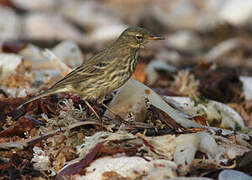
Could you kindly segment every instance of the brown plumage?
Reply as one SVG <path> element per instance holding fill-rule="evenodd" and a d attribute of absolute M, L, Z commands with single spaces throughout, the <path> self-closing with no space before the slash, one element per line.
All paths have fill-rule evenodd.
<path fill-rule="evenodd" d="M 90 58 L 81 65 L 68 74 L 63 78 L 53 85 L 52 87 L 22 104 L 23 105 L 40 98 L 48 95 L 63 92 L 71 92 L 76 93 L 82 96 L 83 100 L 95 100 L 99 103 L 103 102 L 105 95 L 118 88 L 124 84 L 131 76 L 135 69 L 138 57 L 139 50 L 150 40 L 159 40 L 164 38 L 156 37 L 152 36 L 149 32 L 142 28 L 134 27 L 125 30 L 113 44 Z"/>

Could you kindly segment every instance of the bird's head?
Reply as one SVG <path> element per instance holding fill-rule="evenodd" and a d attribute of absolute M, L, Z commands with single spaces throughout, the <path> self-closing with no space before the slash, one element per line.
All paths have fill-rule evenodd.
<path fill-rule="evenodd" d="M 146 43 L 151 40 L 162 40 L 165 38 L 159 37 L 158 37 L 151 35 L 151 33 L 146 30 L 142 28 L 136 27 L 131 27 L 129 28 L 128 28 L 123 32 L 122 33 L 118 39 L 117 42 L 122 43 L 122 44 L 130 46 L 132 48 L 137 48 L 135 49 L 142 48 L 143 48 Z"/>

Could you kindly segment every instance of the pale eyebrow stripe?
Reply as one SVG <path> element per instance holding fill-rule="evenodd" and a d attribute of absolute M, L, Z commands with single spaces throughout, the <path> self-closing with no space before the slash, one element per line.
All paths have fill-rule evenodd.
<path fill-rule="evenodd" d="M 142 36 L 142 34 L 140 33 L 135 34 L 134 32 L 130 32 L 127 34 L 132 35 L 138 35 Z"/>

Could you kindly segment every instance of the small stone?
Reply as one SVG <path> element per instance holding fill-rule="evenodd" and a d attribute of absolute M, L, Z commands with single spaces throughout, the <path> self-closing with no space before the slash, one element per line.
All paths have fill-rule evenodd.
<path fill-rule="evenodd" d="M 188 51 L 192 51 L 199 50 L 202 46 L 201 40 L 200 39 L 195 33 L 188 31 L 179 31 L 169 36 L 166 41 L 167 45 L 180 50 Z"/>
<path fill-rule="evenodd" d="M 82 53 L 80 49 L 77 44 L 73 41 L 71 41 L 67 40 L 60 43 L 52 49 L 53 53 L 61 60 L 66 64 L 72 67 L 76 67 L 82 64 L 83 60 Z"/>
<path fill-rule="evenodd" d="M 21 29 L 21 20 L 16 14 L 13 10 L 6 7 L 1 7 L 0 5 L 0 37 L 1 41 L 13 39 L 17 39 L 20 37 Z"/>
<path fill-rule="evenodd" d="M 28 10 L 40 11 L 45 10 L 51 10 L 56 7 L 57 4 L 59 4 L 59 1 L 45 0 L 40 1 L 28 0 L 11 0 L 12 3 L 16 6 L 23 9 Z"/>
<path fill-rule="evenodd" d="M 53 41 L 54 40 L 60 40 L 69 39 L 74 40 L 78 42 L 82 42 L 82 33 L 76 28 L 65 20 L 62 16 L 52 13 L 31 13 L 25 17 L 24 20 L 24 30 L 26 38 L 31 39 L 41 39 Z"/>
<path fill-rule="evenodd" d="M 234 170 L 226 170 L 222 171 L 219 175 L 219 178 L 217 179 L 222 180 L 252 180 L 252 177 L 247 175 L 246 173 L 245 175 L 245 173 Z"/>

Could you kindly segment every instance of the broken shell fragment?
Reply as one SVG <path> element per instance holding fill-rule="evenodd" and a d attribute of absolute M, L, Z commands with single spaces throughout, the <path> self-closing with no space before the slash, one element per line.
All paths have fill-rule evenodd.
<path fill-rule="evenodd" d="M 244 122 L 241 116 L 235 111 L 230 107 L 222 103 L 215 101 L 210 100 L 202 102 L 197 102 L 197 104 L 191 99 L 187 97 L 167 97 L 169 96 L 165 97 L 169 103 L 170 103 L 174 106 L 188 115 L 193 117 L 194 116 L 201 116 L 205 117 L 209 124 L 215 126 L 221 127 L 222 128 L 241 129 L 245 127 Z"/>
<path fill-rule="evenodd" d="M 8 73 L 13 73 L 15 69 L 16 69 L 19 64 L 21 64 L 22 60 L 21 56 L 14 54 L 0 53 L 0 64 L 1 72 L 0 76 L 4 76 L 10 74 Z"/>
<path fill-rule="evenodd" d="M 113 109 L 115 113 L 121 116 L 122 118 L 127 119 L 129 113 L 134 113 L 132 114 L 136 117 L 145 117 L 146 110 L 146 106 L 145 102 L 148 101 L 147 102 L 163 111 L 172 118 L 178 123 L 182 125 L 184 127 L 200 127 L 200 125 L 194 122 L 183 117 L 174 109 L 166 102 L 165 102 L 163 98 L 157 94 L 150 88 L 139 82 L 133 79 L 131 79 L 123 85 L 118 91 L 114 98 L 109 105 L 111 109 Z M 112 117 L 112 114 L 110 112 L 106 111 L 104 116 Z M 137 118 L 134 120 L 138 121 Z M 128 108 L 123 108 L 123 107 L 127 107 Z"/>

